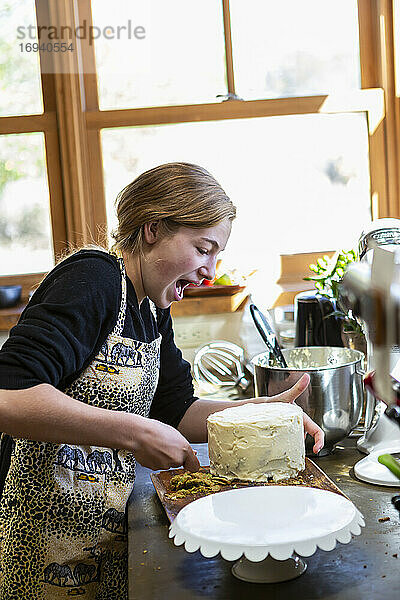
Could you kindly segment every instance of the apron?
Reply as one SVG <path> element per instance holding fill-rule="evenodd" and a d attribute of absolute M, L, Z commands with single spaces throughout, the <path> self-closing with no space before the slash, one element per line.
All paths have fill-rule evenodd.
<path fill-rule="evenodd" d="M 127 527 L 125 508 L 134 483 L 135 461 L 132 452 L 102 447 L 47 443 L 16 439 L 0 505 L 0 600 L 55 600 L 81 596 L 85 600 L 124 600 L 128 598 Z M 95 358 L 82 374 L 65 390 L 66 394 L 88 404 L 107 409 L 124 411 L 147 417 L 157 385 L 159 375 L 161 335 L 150 344 L 122 337 L 126 310 L 126 277 L 122 255 L 117 255 L 121 272 L 122 296 L 117 323 Z M 155 318 L 155 305 L 150 303 Z"/>

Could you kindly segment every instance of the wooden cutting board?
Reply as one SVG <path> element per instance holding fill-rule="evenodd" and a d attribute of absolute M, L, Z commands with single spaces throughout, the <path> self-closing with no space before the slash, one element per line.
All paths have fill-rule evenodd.
<path fill-rule="evenodd" d="M 336 493 L 347 498 L 347 497 L 321 469 L 312 461 L 306 457 L 305 460 L 306 465 L 304 470 L 297 477 L 284 480 L 276 483 L 272 482 L 258 483 L 241 481 L 237 480 L 228 485 L 221 485 L 219 492 L 239 488 L 255 486 L 296 485 L 321 489 Z M 173 476 L 183 473 L 185 471 L 181 468 L 163 471 L 159 471 L 151 474 L 151 478 L 157 494 L 171 523 L 182 508 L 191 502 L 207 494 L 202 493 L 192 494 L 183 498 L 175 499 L 168 497 L 168 493 L 174 493 L 171 489 L 170 481 Z M 201 467 L 201 471 L 209 472 L 209 466 Z"/>

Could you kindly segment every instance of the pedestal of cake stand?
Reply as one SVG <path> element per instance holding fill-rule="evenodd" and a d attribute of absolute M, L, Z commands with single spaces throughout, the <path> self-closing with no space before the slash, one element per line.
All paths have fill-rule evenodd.
<path fill-rule="evenodd" d="M 290 558 L 282 561 L 274 559 L 270 556 L 259 562 L 254 562 L 249 560 L 243 556 L 233 566 L 231 570 L 233 575 L 239 579 L 247 582 L 256 583 L 277 583 L 294 579 L 303 574 L 307 568 L 307 564 L 298 555 L 294 555 Z"/>
<path fill-rule="evenodd" d="M 270 583 L 285 581 L 300 576 L 306 569 L 306 564 L 298 555 L 311 556 L 319 548 L 326 551 L 333 550 L 337 542 L 350 543 L 352 534 L 359 535 L 364 524 L 363 517 L 350 500 L 336 493 L 313 488 L 298 486 L 262 486 L 235 489 L 203 497 L 189 504 L 180 511 L 171 525 L 169 535 L 176 545 L 185 544 L 185 551 L 192 552 L 199 550 L 204 557 L 211 558 L 219 554 L 228 561 L 237 561 L 232 568 L 232 573 L 243 581 Z"/>

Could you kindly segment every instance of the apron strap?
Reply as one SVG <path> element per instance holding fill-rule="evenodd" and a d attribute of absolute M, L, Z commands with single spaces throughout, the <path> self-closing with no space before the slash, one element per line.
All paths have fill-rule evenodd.
<path fill-rule="evenodd" d="M 126 310 L 126 301 L 127 293 L 126 278 L 126 274 L 125 267 L 122 254 L 120 250 L 112 250 L 110 253 L 114 255 L 118 260 L 121 272 L 122 295 L 120 308 L 116 325 L 112 333 L 116 335 L 121 335 L 124 327 Z M 157 323 L 157 317 L 156 306 L 154 302 L 149 298 L 149 303 L 150 309 L 152 313 L 156 323 Z"/>
<path fill-rule="evenodd" d="M 121 336 L 124 328 L 126 311 L 127 301 L 127 295 L 126 274 L 125 267 L 121 251 L 116 250 L 111 252 L 117 259 L 119 264 L 121 275 L 121 285 L 122 289 L 121 298 L 121 302 L 119 310 L 118 317 L 116 324 L 111 334 Z"/>
<path fill-rule="evenodd" d="M 1 438 L 0 449 L 0 498 L 1 498 L 6 479 L 9 469 L 11 461 L 11 456 L 15 443 L 12 437 L 7 434 L 4 433 L 0 434 Z"/>
<path fill-rule="evenodd" d="M 149 298 L 149 303 L 150 309 L 154 317 L 156 324 L 157 322 L 157 316 L 156 307 L 155 303 L 151 300 Z"/>

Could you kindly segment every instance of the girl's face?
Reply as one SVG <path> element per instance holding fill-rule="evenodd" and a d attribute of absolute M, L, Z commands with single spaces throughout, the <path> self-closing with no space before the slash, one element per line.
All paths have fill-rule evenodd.
<path fill-rule="evenodd" d="M 159 308 L 168 308 L 173 301 L 180 301 L 183 297 L 184 288 L 191 283 L 199 284 L 205 279 L 214 279 L 217 257 L 220 251 L 224 250 L 231 231 L 231 222 L 227 217 L 213 228 L 198 229 L 182 227 L 172 236 L 161 235 L 156 223 L 147 224 L 144 231 L 146 243 L 144 255 L 141 260 L 142 281 L 145 295 L 149 297 Z"/>

